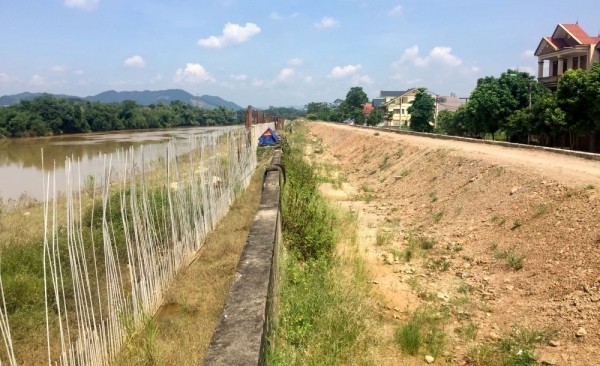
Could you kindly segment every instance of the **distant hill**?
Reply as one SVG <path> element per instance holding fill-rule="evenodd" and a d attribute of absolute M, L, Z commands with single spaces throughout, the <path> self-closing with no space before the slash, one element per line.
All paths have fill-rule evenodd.
<path fill-rule="evenodd" d="M 83 98 L 65 95 L 56 95 L 54 96 L 71 99 L 80 99 L 94 102 L 111 103 L 119 103 L 128 100 L 132 100 L 141 105 L 159 104 L 160 103 L 168 104 L 174 101 L 181 101 L 191 105 L 197 105 L 203 108 L 209 109 L 222 107 L 236 111 L 242 109 L 239 105 L 216 96 L 205 95 L 197 97 L 181 89 L 167 89 L 169 90 L 149 91 L 125 91 L 119 92 L 112 90 L 103 92 L 96 95 Z M 18 103 L 22 100 L 31 100 L 43 94 L 41 93 L 26 93 L 28 92 L 14 95 L 8 95 L 0 97 L 0 106 L 10 105 Z"/>
<path fill-rule="evenodd" d="M 6 106 L 19 103 L 22 100 L 32 100 L 44 94 L 42 93 L 33 93 L 25 92 L 20 94 L 0 96 L 0 106 Z M 74 99 L 78 99 L 80 100 L 85 98 L 60 94 L 54 95 L 54 96 L 59 98 Z"/>

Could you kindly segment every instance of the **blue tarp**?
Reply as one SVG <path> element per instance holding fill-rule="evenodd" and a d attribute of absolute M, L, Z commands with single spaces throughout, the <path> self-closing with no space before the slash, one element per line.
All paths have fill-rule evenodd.
<path fill-rule="evenodd" d="M 259 146 L 266 146 L 275 145 L 279 140 L 279 138 L 275 132 L 271 128 L 267 128 L 267 130 L 260 136 L 259 141 Z"/>

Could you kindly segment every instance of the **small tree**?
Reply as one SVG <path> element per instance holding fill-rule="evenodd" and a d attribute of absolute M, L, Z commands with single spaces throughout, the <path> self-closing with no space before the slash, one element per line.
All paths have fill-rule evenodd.
<path fill-rule="evenodd" d="M 377 108 L 374 108 L 370 113 L 367 118 L 366 120 L 366 124 L 370 126 L 375 126 L 380 123 L 383 119 L 383 114 L 381 110 Z"/>
<path fill-rule="evenodd" d="M 432 132 L 433 126 L 429 123 L 434 120 L 435 106 L 435 99 L 427 92 L 426 88 L 419 88 L 411 105 L 408 109 L 408 112 L 411 116 L 409 126 L 411 130 L 422 132 Z"/>

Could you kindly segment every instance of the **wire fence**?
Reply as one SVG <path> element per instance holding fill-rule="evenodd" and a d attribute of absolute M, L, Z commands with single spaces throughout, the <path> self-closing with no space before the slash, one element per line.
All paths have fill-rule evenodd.
<path fill-rule="evenodd" d="M 120 151 L 103 156 L 103 173 L 95 179 L 81 178 L 81 162 L 67 159 L 65 172 L 67 184 L 65 192 L 58 192 L 56 185 L 56 169 L 46 171 L 45 187 L 43 252 L 44 298 L 48 364 L 71 365 L 106 365 L 118 354 L 120 347 L 156 313 L 163 301 L 163 294 L 179 269 L 189 264 L 203 244 L 206 236 L 226 214 L 238 193 L 246 188 L 256 167 L 256 135 L 261 127 L 253 126 L 252 130 L 233 128 L 212 131 L 189 137 L 190 150 L 180 155 L 173 141 L 164 145 L 164 154 L 151 161 L 144 160 L 144 149 Z M 3 287 L 0 280 L 1 305 L 0 310 L 0 332 L 5 348 L 1 361 L 13 366 L 25 360 L 16 360 Z"/>

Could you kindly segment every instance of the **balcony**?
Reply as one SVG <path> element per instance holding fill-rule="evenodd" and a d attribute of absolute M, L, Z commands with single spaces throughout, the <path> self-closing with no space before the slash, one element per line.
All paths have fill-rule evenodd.
<path fill-rule="evenodd" d="M 544 77 L 538 78 L 538 81 L 543 84 L 547 87 L 552 90 L 556 90 L 559 77 L 560 76 L 548 76 Z"/>

